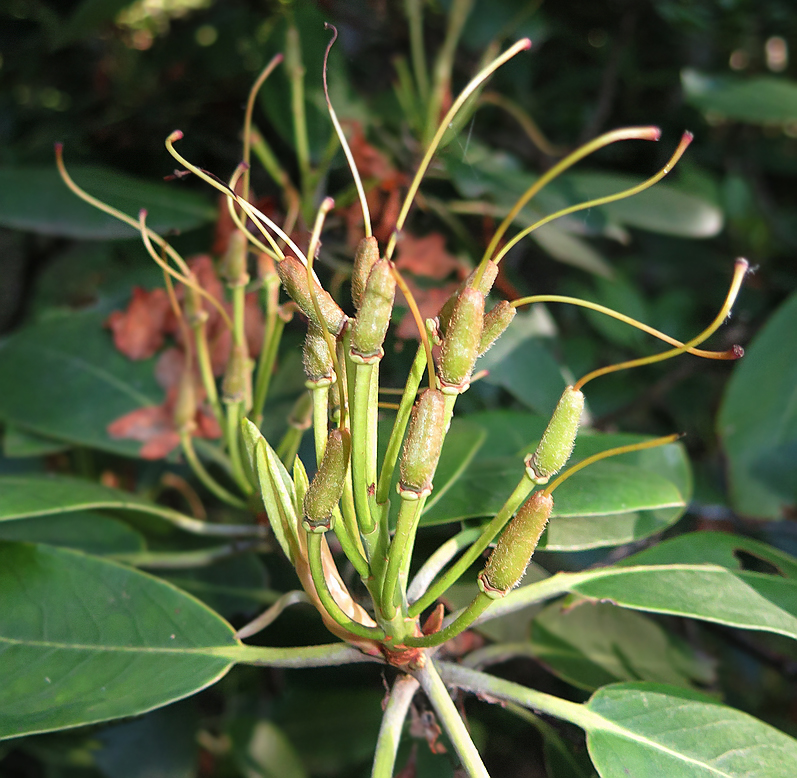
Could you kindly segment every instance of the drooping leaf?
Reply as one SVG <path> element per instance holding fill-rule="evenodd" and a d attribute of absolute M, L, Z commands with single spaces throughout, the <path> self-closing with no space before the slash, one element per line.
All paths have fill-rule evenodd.
<path fill-rule="evenodd" d="M 744 358 L 735 368 L 725 393 L 718 417 L 717 427 L 727 458 L 729 472 L 728 481 L 732 504 L 741 514 L 761 518 L 780 518 L 788 507 L 797 504 L 797 479 L 793 476 L 797 469 L 797 340 L 793 337 L 797 328 L 797 294 L 793 294 L 773 315 L 748 348 Z"/>
<path fill-rule="evenodd" d="M 6 424 L 3 436 L 3 454 L 9 458 L 19 458 L 38 457 L 61 452 L 69 448 L 68 443 L 43 436 L 24 430 L 13 424 Z"/>
<path fill-rule="evenodd" d="M 532 619 L 529 646 L 530 652 L 557 675 L 573 685 L 592 690 L 606 684 L 621 681 L 641 680 L 690 687 L 695 680 L 705 685 L 713 681 L 712 664 L 708 658 L 699 656 L 677 635 L 669 634 L 656 622 L 642 614 L 605 603 L 583 602 L 564 606 L 560 603 L 553 603 Z"/>
<path fill-rule="evenodd" d="M 621 683 L 599 689 L 585 706 L 592 715 L 585 721 L 589 753 L 602 778 L 650 778 L 655 775 L 673 778 L 790 778 L 797 763 L 797 741 L 752 716 L 721 704 L 693 691 L 650 683 Z"/>
<path fill-rule="evenodd" d="M 237 646 L 232 628 L 204 605 L 169 584 L 129 568 L 65 549 L 0 541 L 0 588 L 5 596 L 0 621 L 0 739 L 82 725 L 142 713 L 195 692 L 215 682 L 231 668 L 231 660 L 214 654 L 214 649 Z"/>
<path fill-rule="evenodd" d="M 0 419 L 42 436 L 135 457 L 139 447 L 135 441 L 111 438 L 106 431 L 108 423 L 142 406 L 157 406 L 162 400 L 162 392 L 156 383 L 152 361 L 131 362 L 115 350 L 109 333 L 101 328 L 104 317 L 100 312 L 87 311 L 50 319 L 24 329 L 0 343 L 0 375 L 13 377 L 0 395 Z"/>
<path fill-rule="evenodd" d="M 779 124 L 797 119 L 797 82 L 784 77 L 768 76 L 749 77 L 727 76 L 711 76 L 692 69 L 685 69 L 681 75 L 681 81 L 687 101 L 705 113 L 729 119 L 758 124 Z"/>
<path fill-rule="evenodd" d="M 140 237 L 138 230 L 94 208 L 77 197 L 62 181 L 54 165 L 43 168 L 7 168 L 0 171 L 0 224 L 13 229 L 28 230 L 42 234 L 74 238 L 103 240 Z M 141 208 L 147 209 L 147 226 L 159 233 L 191 230 L 214 219 L 217 211 L 208 199 L 188 190 L 178 182 L 167 183 L 143 181 L 119 172 L 94 166 L 68 165 L 69 172 L 77 184 L 98 199 L 137 219 Z"/>

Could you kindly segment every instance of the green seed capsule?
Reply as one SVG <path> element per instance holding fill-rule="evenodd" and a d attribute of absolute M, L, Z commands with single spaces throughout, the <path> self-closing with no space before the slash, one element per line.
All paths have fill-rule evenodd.
<path fill-rule="evenodd" d="M 538 490 L 522 506 L 502 534 L 484 569 L 479 575 L 477 581 L 482 592 L 495 599 L 503 597 L 521 581 L 549 518 L 553 507 L 553 498 Z"/>
<path fill-rule="evenodd" d="M 349 430 L 344 428 L 337 428 L 330 433 L 321 464 L 306 493 L 303 503 L 304 520 L 303 525 L 307 530 L 313 532 L 326 531 L 332 528 L 332 512 L 340 500 L 344 487 L 350 456 L 351 442 Z"/>
<path fill-rule="evenodd" d="M 384 258 L 374 265 L 369 276 L 362 298 L 360 309 L 351 331 L 351 351 L 361 357 L 381 356 L 383 343 L 390 320 L 395 296 L 396 282 L 392 272 L 392 263 Z"/>
<path fill-rule="evenodd" d="M 335 376 L 332 358 L 325 338 L 321 330 L 311 323 L 306 334 L 303 351 L 303 363 L 305 372 L 308 379 L 308 384 L 318 387 L 334 383 Z"/>
<path fill-rule="evenodd" d="M 351 277 L 352 300 L 355 307 L 358 311 L 362 303 L 362 299 L 370 273 L 373 267 L 379 260 L 379 250 L 377 241 L 375 237 L 371 236 L 362 239 L 359 243 L 356 250 Z"/>
<path fill-rule="evenodd" d="M 432 492 L 432 481 L 440 455 L 445 434 L 445 396 L 438 390 L 428 389 L 421 394 L 413 409 L 407 437 L 404 444 L 400 466 L 400 475 L 399 492 L 405 499 L 416 499 L 420 496 Z"/>
<path fill-rule="evenodd" d="M 483 327 L 478 350 L 479 356 L 482 356 L 504 332 L 512 321 L 516 313 L 516 308 L 512 307 L 509 302 L 503 300 L 498 303 L 484 316 Z"/>
<path fill-rule="evenodd" d="M 233 403 L 242 402 L 246 413 L 252 408 L 252 382 L 251 378 L 252 366 L 245 342 L 240 345 L 233 345 L 222 383 L 222 398 L 224 403 Z"/>
<path fill-rule="evenodd" d="M 446 302 L 439 312 L 437 317 L 439 322 L 441 332 L 446 332 L 457 301 L 464 289 L 470 287 L 478 269 L 472 272 L 465 281 L 462 282 L 458 288 Z M 482 295 L 486 298 L 492 288 L 498 273 L 498 265 L 493 262 L 489 262 L 485 267 L 485 270 L 478 288 Z"/>
<path fill-rule="evenodd" d="M 222 260 L 220 269 L 222 276 L 229 286 L 245 286 L 249 281 L 247 270 L 248 239 L 241 230 L 236 230 L 231 233 L 227 250 Z"/>
<path fill-rule="evenodd" d="M 584 406 L 584 393 L 567 386 L 535 452 L 526 459 L 526 466 L 529 477 L 537 483 L 545 483 L 566 464 L 571 455 Z"/>
<path fill-rule="evenodd" d="M 467 286 L 459 296 L 448 326 L 442 347 L 440 361 L 440 375 L 443 392 L 448 393 L 463 391 L 468 385 L 473 366 L 478 355 L 484 317 L 484 295 L 477 289 Z"/>
<path fill-rule="evenodd" d="M 296 258 L 289 255 L 277 265 L 277 271 L 286 290 L 307 318 L 318 327 L 322 326 L 317 316 L 308 284 L 307 268 Z M 336 336 L 341 332 L 347 319 L 346 315 L 329 294 L 315 281 L 315 294 L 326 329 Z"/>

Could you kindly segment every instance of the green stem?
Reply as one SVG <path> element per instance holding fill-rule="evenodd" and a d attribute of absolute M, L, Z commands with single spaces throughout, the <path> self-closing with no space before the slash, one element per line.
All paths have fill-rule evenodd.
<path fill-rule="evenodd" d="M 240 489 L 247 495 L 254 494 L 255 490 L 249 481 L 244 468 L 239 437 L 242 406 L 240 401 L 227 402 L 226 408 L 227 412 L 226 423 L 226 441 L 232 467 L 232 475 Z"/>
<path fill-rule="evenodd" d="M 266 291 L 267 301 L 266 319 L 263 343 L 258 360 L 253 398 L 253 420 L 258 427 L 262 421 L 265 403 L 267 398 L 285 322 L 279 315 L 270 285 Z M 274 290 L 278 295 L 278 286 Z"/>
<path fill-rule="evenodd" d="M 495 517 L 483 530 L 479 538 L 458 561 L 419 598 L 409 609 L 409 615 L 414 617 L 418 615 L 446 591 L 479 557 L 510 519 L 535 486 L 525 472 L 520 481 Z"/>
<path fill-rule="evenodd" d="M 223 432 L 225 428 L 225 418 L 221 404 L 219 400 L 216 382 L 213 373 L 206 334 L 206 318 L 203 311 L 201 316 L 197 316 L 197 321 L 191 325 L 194 333 L 195 350 L 201 378 L 208 402 L 215 417 Z"/>
<path fill-rule="evenodd" d="M 405 557 L 414 535 L 414 531 L 423 509 L 425 498 L 409 499 L 402 497 L 395 532 L 389 548 L 387 565 L 384 578 L 381 601 L 381 608 L 384 615 L 389 620 L 395 617 L 400 602 L 397 602 L 399 575 Z"/>
<path fill-rule="evenodd" d="M 366 559 L 357 544 L 350 527 L 342 515 L 336 515 L 336 519 L 334 527 L 334 532 L 346 557 L 352 564 L 362 579 L 366 580 L 370 578 L 370 570 Z"/>
<path fill-rule="evenodd" d="M 376 502 L 381 505 L 387 502 L 394 471 L 406 428 L 426 366 L 426 355 L 423 346 L 419 345 L 404 390 L 385 453 L 376 492 Z"/>
<path fill-rule="evenodd" d="M 344 642 L 313 646 L 280 648 L 252 646 L 241 644 L 237 646 L 223 647 L 213 650 L 214 655 L 226 658 L 237 663 L 261 666 L 296 668 L 335 666 L 366 662 L 382 662 L 380 658 L 369 656 Z"/>
<path fill-rule="evenodd" d="M 294 590 L 288 592 L 283 595 L 265 611 L 256 618 L 241 628 L 236 633 L 236 637 L 240 640 L 251 636 L 261 631 L 274 622 L 279 615 L 288 607 L 292 605 L 302 603 L 311 604 L 309 597 L 304 591 L 298 590 Z"/>
<path fill-rule="evenodd" d="M 470 627 L 476 620 L 490 605 L 494 604 L 495 600 L 481 591 L 468 606 L 462 610 L 456 618 L 444 628 L 438 632 L 420 637 L 407 637 L 403 642 L 407 646 L 428 648 L 441 645 Z"/>
<path fill-rule="evenodd" d="M 476 747 L 432 659 L 429 657 L 423 667 L 415 671 L 414 675 L 419 682 L 435 710 L 438 719 L 448 735 L 466 771 L 469 778 L 490 778 Z"/>
<path fill-rule="evenodd" d="M 194 473 L 208 490 L 221 500 L 234 507 L 246 510 L 247 506 L 246 502 L 231 493 L 215 481 L 205 468 L 196 454 L 190 434 L 182 432 L 180 436 L 182 449 L 185 457 Z"/>
<path fill-rule="evenodd" d="M 329 410 L 328 405 L 329 389 L 328 385 L 311 388 L 312 398 L 312 417 L 315 450 L 317 467 L 320 466 L 325 449 L 328 436 L 328 418 Z"/>
<path fill-rule="evenodd" d="M 213 564 L 219 560 L 251 551 L 264 551 L 272 550 L 261 541 L 236 541 L 229 544 L 191 551 L 167 552 L 148 551 L 108 555 L 108 558 L 131 566 L 155 569 L 187 569 L 206 566 Z"/>
<path fill-rule="evenodd" d="M 347 374 L 353 374 L 353 387 L 349 394 L 349 401 L 351 405 L 350 418 L 351 440 L 351 467 L 353 491 L 358 525 L 364 534 L 369 534 L 374 530 L 375 522 L 370 510 L 368 490 L 371 485 L 368 481 L 369 459 L 375 455 L 376 441 L 369 438 L 377 432 L 370 423 L 370 412 L 371 388 L 375 364 L 358 364 L 350 359 L 347 368 Z"/>
<path fill-rule="evenodd" d="M 404 724 L 413 698 L 420 685 L 416 679 L 408 675 L 402 675 L 397 677 L 390 692 L 383 714 L 376 746 L 371 778 L 393 778 L 395 762 Z"/>
<path fill-rule="evenodd" d="M 409 24 L 411 57 L 413 70 L 419 96 L 423 104 L 427 101 L 429 93 L 429 83 L 425 52 L 423 32 L 423 0 L 406 0 L 405 9 Z"/>
<path fill-rule="evenodd" d="M 434 579 L 442 570 L 460 551 L 468 546 L 478 538 L 482 530 L 476 526 L 462 531 L 444 543 L 429 557 L 416 574 L 407 591 L 408 602 L 413 602 L 422 596 Z"/>
<path fill-rule="evenodd" d="M 304 83 L 305 69 L 302 62 L 301 45 L 298 28 L 292 23 L 286 32 L 286 39 L 285 62 L 290 82 L 291 96 L 291 109 L 293 118 L 295 147 L 300 175 L 303 209 L 308 222 L 311 193 L 309 189 L 311 171 L 309 145 L 305 108 Z"/>
<path fill-rule="evenodd" d="M 375 627 L 369 627 L 353 620 L 344 612 L 334 599 L 329 589 L 324 573 L 321 555 L 321 546 L 323 538 L 323 533 L 307 532 L 307 541 L 308 559 L 312 579 L 322 605 L 332 619 L 353 635 L 377 641 L 383 641 L 386 635 L 382 629 Z"/>
<path fill-rule="evenodd" d="M 516 703 L 524 707 L 571 722 L 585 729 L 595 716 L 582 705 L 572 702 L 498 678 L 494 676 L 447 662 L 439 662 L 440 675 L 449 684 L 483 697 L 494 697 Z"/>

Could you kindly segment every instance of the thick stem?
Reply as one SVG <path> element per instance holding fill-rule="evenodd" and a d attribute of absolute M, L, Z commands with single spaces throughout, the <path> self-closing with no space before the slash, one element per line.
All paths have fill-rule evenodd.
<path fill-rule="evenodd" d="M 180 437 L 182 449 L 185 457 L 194 473 L 208 490 L 212 493 L 219 499 L 228 504 L 234 507 L 246 510 L 247 506 L 246 502 L 233 494 L 215 481 L 205 468 L 195 451 L 190 433 L 182 433 Z"/>
<path fill-rule="evenodd" d="M 375 522 L 370 510 L 369 489 L 372 485 L 368 481 L 368 462 L 375 452 L 376 444 L 370 437 L 375 431 L 369 423 L 372 378 L 375 364 L 357 364 L 350 360 L 346 369 L 353 374 L 353 387 L 349 399 L 351 404 L 350 421 L 352 442 L 351 459 L 352 483 L 358 524 L 364 535 L 373 532 Z"/>
<path fill-rule="evenodd" d="M 498 678 L 494 676 L 447 662 L 440 662 L 439 667 L 442 678 L 449 684 L 483 697 L 493 697 L 514 702 L 524 707 L 568 721 L 584 728 L 593 716 L 584 706 Z"/>
<path fill-rule="evenodd" d="M 398 411 L 388 443 L 383 462 L 376 493 L 376 500 L 379 505 L 384 504 L 388 499 L 393 475 L 406 428 L 426 366 L 426 358 L 424 348 L 419 345 L 416 355 L 409 373 Z"/>
<path fill-rule="evenodd" d="M 469 778 L 490 778 L 476 747 L 432 659 L 428 658 L 424 666 L 414 673 L 435 710 L 439 720 L 449 737 L 466 771 Z"/>
<path fill-rule="evenodd" d="M 253 419 L 259 427 L 263 417 L 263 409 L 267 398 L 285 322 L 279 315 L 277 308 L 277 302 L 279 289 L 278 285 L 268 284 L 266 291 L 266 318 L 263 342 L 258 360 L 253 398 Z"/>
<path fill-rule="evenodd" d="M 462 531 L 441 545 L 426 561 L 418 571 L 407 590 L 408 601 L 412 603 L 423 595 L 434 579 L 442 570 L 460 551 L 468 546 L 478 538 L 481 533 L 481 529 L 473 527 Z"/>
<path fill-rule="evenodd" d="M 387 619 L 393 619 L 399 607 L 398 587 L 399 575 L 405 555 L 411 542 L 417 522 L 422 512 L 425 500 L 422 496 L 417 499 L 407 499 L 402 497 L 394 536 L 390 544 L 387 566 L 384 579 L 381 602 L 381 609 Z"/>
<path fill-rule="evenodd" d="M 398 749 L 400 743 L 403 726 L 412 700 L 420 684 L 414 677 L 406 675 L 401 675 L 395 680 L 385 707 L 379 731 L 372 771 L 371 778 L 392 778 Z"/>
<path fill-rule="evenodd" d="M 478 558 L 503 528 L 534 487 L 534 484 L 525 472 L 522 478 L 496 516 L 483 530 L 479 538 L 457 562 L 439 579 L 428 589 L 426 593 L 413 604 L 409 610 L 410 616 L 417 616 L 447 590 Z"/>
<path fill-rule="evenodd" d="M 355 648 L 343 642 L 313 646 L 280 648 L 252 646 L 241 644 L 237 646 L 221 647 L 210 652 L 214 655 L 224 657 L 241 664 L 276 667 L 297 668 L 325 667 L 367 662 L 381 662 L 381 659 L 367 655 Z"/>
<path fill-rule="evenodd" d="M 420 637 L 409 637 L 404 640 L 404 645 L 415 647 L 433 647 L 441 645 L 462 632 L 473 624 L 476 620 L 495 600 L 481 591 L 468 606 L 462 610 L 458 616 L 447 626 L 438 632 Z"/>
<path fill-rule="evenodd" d="M 232 475 L 240 489 L 247 495 L 253 494 L 255 490 L 249 481 L 244 468 L 241 450 L 240 433 L 240 423 L 242 415 L 242 405 L 241 401 L 227 402 L 226 431 L 226 441 L 232 467 Z"/>

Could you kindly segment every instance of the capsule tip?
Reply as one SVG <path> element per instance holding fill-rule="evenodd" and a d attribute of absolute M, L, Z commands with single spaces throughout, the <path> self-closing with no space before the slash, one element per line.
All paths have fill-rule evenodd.
<path fill-rule="evenodd" d="M 735 344 L 731 347 L 732 359 L 739 359 L 743 357 L 745 353 L 744 349 L 741 345 Z"/>
<path fill-rule="evenodd" d="M 184 133 L 180 130 L 175 130 L 167 137 L 167 142 L 172 142 L 180 140 L 184 137 Z"/>

